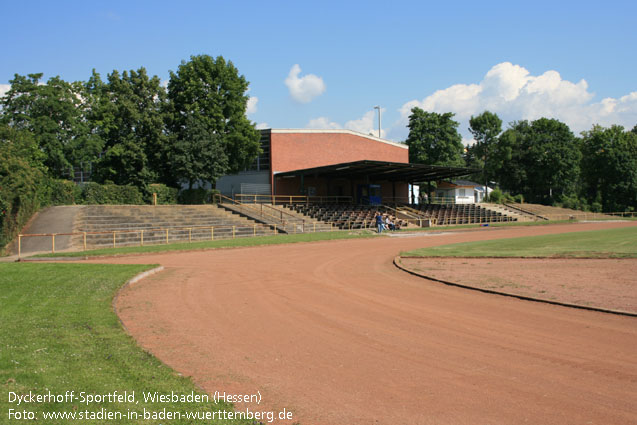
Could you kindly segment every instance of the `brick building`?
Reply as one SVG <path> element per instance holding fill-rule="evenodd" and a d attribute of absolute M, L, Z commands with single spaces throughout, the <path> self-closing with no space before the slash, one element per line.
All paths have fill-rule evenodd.
<path fill-rule="evenodd" d="M 351 197 L 352 201 L 359 203 L 378 203 L 382 200 L 397 199 L 408 200 L 410 183 L 437 179 L 441 177 L 458 175 L 460 170 L 422 165 L 410 164 L 407 145 L 348 130 L 278 129 L 261 130 L 261 146 L 262 152 L 249 169 L 238 174 L 225 176 L 218 180 L 216 186 L 225 196 L 244 194 L 275 195 L 338 196 Z M 461 169 L 462 173 L 466 175 L 466 169 Z"/>

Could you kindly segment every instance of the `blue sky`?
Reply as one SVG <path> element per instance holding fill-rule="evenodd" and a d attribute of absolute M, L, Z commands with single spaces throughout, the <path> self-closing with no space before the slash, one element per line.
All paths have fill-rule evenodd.
<path fill-rule="evenodd" d="M 463 136 L 468 138 L 467 119 L 487 109 L 497 112 L 505 122 L 544 116 L 562 119 L 577 133 L 597 123 L 608 125 L 615 123 L 630 127 L 637 124 L 637 30 L 634 24 L 637 8 L 636 1 L 561 1 L 403 2 L 373 1 L 313 2 L 257 1 L 146 2 L 134 1 L 3 2 L 2 38 L 5 50 L 0 65 L 0 90 L 4 89 L 14 74 L 45 73 L 45 79 L 57 75 L 68 81 L 88 79 L 93 67 L 104 76 L 114 70 L 136 69 L 142 66 L 165 81 L 181 61 L 197 54 L 221 55 L 233 62 L 250 83 L 252 99 L 249 118 L 259 125 L 277 128 L 344 127 L 368 133 L 379 126 L 372 107 L 379 104 L 383 109 L 383 136 L 400 141 L 407 136 L 406 121 L 411 107 L 418 106 L 437 112 L 455 112 Z"/>

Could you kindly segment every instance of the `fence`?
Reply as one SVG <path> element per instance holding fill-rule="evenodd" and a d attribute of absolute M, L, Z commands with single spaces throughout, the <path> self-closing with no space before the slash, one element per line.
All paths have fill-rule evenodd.
<path fill-rule="evenodd" d="M 304 203 L 352 203 L 353 201 L 351 196 L 314 196 L 292 195 L 269 195 L 247 194 L 235 194 L 234 196 L 235 200 L 242 204 L 253 203 L 268 203 L 274 205 L 284 205 Z"/>
<path fill-rule="evenodd" d="M 277 229 L 270 226 L 257 224 L 250 226 L 203 226 L 135 229 L 97 232 L 50 233 L 42 234 L 18 234 L 18 258 L 22 257 L 22 243 L 24 238 L 51 238 L 50 253 L 56 253 L 56 237 L 64 236 L 81 237 L 83 250 L 87 250 L 89 246 L 93 249 L 107 247 L 113 248 L 129 246 L 139 246 L 163 244 L 174 242 L 186 241 L 190 243 L 211 240 L 232 239 L 262 235 L 278 235 Z M 88 239 L 98 239 L 99 243 L 91 242 Z M 107 238 L 109 243 L 104 243 Z"/>
<path fill-rule="evenodd" d="M 262 225 L 257 224 L 250 226 L 203 226 L 118 230 L 99 232 L 83 232 L 32 234 L 18 234 L 18 258 L 22 257 L 22 242 L 24 238 L 46 237 L 51 239 L 50 249 L 51 253 L 56 253 L 56 237 L 64 236 L 81 237 L 83 250 L 86 251 L 90 245 L 94 249 L 98 247 L 116 247 L 168 244 L 172 242 L 187 241 L 188 243 L 206 241 L 272 235 L 276 235 L 280 233 L 276 225 Z M 375 228 L 375 220 L 349 220 L 336 222 L 309 223 L 303 222 L 294 224 L 291 233 L 314 233 L 318 231 L 326 230 L 322 226 L 329 226 L 329 231 L 362 229 Z M 439 219 L 400 219 L 420 227 L 471 224 L 478 224 L 516 221 L 510 216 L 504 215 L 500 217 L 491 217 L 487 220 L 483 217 L 473 217 L 473 221 L 466 222 L 467 217 L 458 216 Z M 548 220 L 609 220 L 617 217 L 622 218 L 637 218 L 637 212 L 620 212 L 616 213 L 590 213 L 554 215 L 543 215 Z M 95 235 L 109 239 L 108 243 L 94 244 L 88 244 L 88 238 Z"/>

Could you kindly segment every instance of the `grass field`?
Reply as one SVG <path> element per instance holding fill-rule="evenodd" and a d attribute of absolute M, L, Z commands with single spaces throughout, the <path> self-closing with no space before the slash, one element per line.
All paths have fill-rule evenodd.
<path fill-rule="evenodd" d="M 217 405 L 209 403 L 155 403 L 143 401 L 142 392 L 153 392 L 187 394 L 200 394 L 189 379 L 180 376 L 138 347 L 124 331 L 111 306 L 113 296 L 126 280 L 152 266 L 129 265 L 50 264 L 13 263 L 0 265 L 0 381 L 2 392 L 0 399 L 0 423 L 7 424 L 25 422 L 9 418 L 9 410 L 38 412 L 38 424 L 136 423 L 153 424 L 252 423 L 246 422 L 187 420 L 141 420 L 117 419 L 108 421 L 71 419 L 43 419 L 43 412 L 97 412 L 102 408 L 127 414 L 128 410 L 142 413 L 144 408 L 148 411 L 200 411 L 232 410 L 231 405 Z M 9 393 L 47 395 L 49 391 L 54 394 L 64 394 L 68 391 L 75 391 L 76 396 L 82 391 L 91 394 L 134 392 L 137 403 L 106 402 L 86 404 L 81 401 L 15 404 L 9 402 Z"/>
<path fill-rule="evenodd" d="M 348 232 L 343 231 L 329 232 L 323 232 L 283 235 L 250 237 L 233 239 L 227 239 L 212 241 L 206 241 L 187 243 L 175 243 L 163 245 L 132 246 L 119 248 L 108 248 L 84 251 L 49 254 L 41 254 L 33 257 L 70 257 L 103 256 L 128 254 L 194 250 L 267 245 L 344 239 L 364 238 L 377 236 L 375 231 L 367 230 L 355 230 Z"/>
<path fill-rule="evenodd" d="M 445 231 L 459 229 L 464 229 L 486 227 L 518 227 L 541 226 L 560 224 L 574 224 L 579 222 L 575 220 L 558 220 L 554 221 L 544 220 L 539 221 L 501 222 L 489 223 L 485 225 L 477 224 L 472 224 L 450 225 L 432 227 L 412 228 L 403 228 L 398 230 L 398 232 L 428 231 Z"/>
<path fill-rule="evenodd" d="M 598 258 L 637 258 L 637 227 L 627 227 L 614 229 L 517 238 L 453 244 L 415 250 L 401 253 L 402 256 L 444 257 L 575 257 Z"/>

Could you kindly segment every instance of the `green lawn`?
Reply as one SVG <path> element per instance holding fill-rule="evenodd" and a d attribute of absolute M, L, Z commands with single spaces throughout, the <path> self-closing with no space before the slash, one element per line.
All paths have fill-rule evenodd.
<path fill-rule="evenodd" d="M 579 222 L 575 220 L 556 220 L 554 221 L 544 220 L 538 221 L 503 222 L 490 223 L 486 226 L 479 224 L 448 225 L 431 227 L 413 228 L 404 228 L 397 230 L 399 232 L 440 231 L 439 232 L 460 229 L 464 229 L 486 227 L 518 227 L 543 226 L 561 224 L 574 224 Z"/>
<path fill-rule="evenodd" d="M 9 410 L 38 412 L 38 423 L 47 424 L 143 423 L 152 424 L 251 423 L 243 422 L 188 420 L 113 420 L 107 421 L 70 419 L 44 420 L 42 412 L 67 412 L 98 411 L 102 408 L 125 413 L 130 409 L 139 412 L 144 408 L 150 411 L 171 410 L 211 411 L 219 409 L 231 410 L 231 405 L 216 405 L 209 403 L 145 403 L 141 392 L 184 393 L 198 392 L 189 379 L 183 378 L 138 347 L 131 337 L 125 333 L 111 306 L 113 296 L 123 283 L 134 275 L 151 267 L 143 265 L 40 264 L 25 263 L 0 264 L 0 384 L 2 388 L 0 399 L 0 423 L 13 425 L 24 421 L 9 419 Z M 9 394 L 48 394 L 49 390 L 52 394 L 64 394 L 68 391 L 75 391 L 76 396 L 82 391 L 91 394 L 134 392 L 139 404 L 107 402 L 86 405 L 80 401 L 56 403 L 30 403 L 19 405 L 9 402 Z"/>
<path fill-rule="evenodd" d="M 284 235 L 248 237 L 243 238 L 196 242 L 190 243 L 176 243 L 161 245 L 134 246 L 118 248 L 108 248 L 85 251 L 48 254 L 38 255 L 34 257 L 74 257 L 95 256 L 102 256 L 141 253 L 147 253 L 190 250 L 266 245 L 306 242 L 329 240 L 363 238 L 372 237 L 376 236 L 376 232 L 369 230 L 354 230 L 349 232 L 341 231 L 308 233 Z"/>
<path fill-rule="evenodd" d="M 583 257 L 606 258 L 637 258 L 637 227 L 627 227 L 614 229 L 547 235 L 487 241 L 462 243 L 420 249 L 401 253 L 404 256 L 451 257 Z"/>

